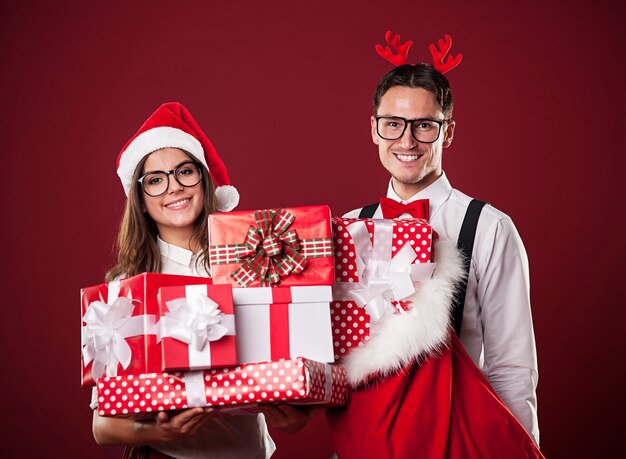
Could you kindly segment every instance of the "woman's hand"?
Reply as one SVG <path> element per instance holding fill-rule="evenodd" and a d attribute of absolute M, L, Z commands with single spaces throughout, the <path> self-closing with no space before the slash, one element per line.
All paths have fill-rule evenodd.
<path fill-rule="evenodd" d="M 171 416 L 165 412 L 159 412 L 156 418 L 155 423 L 157 428 L 164 437 L 163 441 L 169 440 L 185 436 L 192 435 L 205 424 L 208 419 L 216 416 L 217 412 L 211 408 L 191 408 Z"/>
<path fill-rule="evenodd" d="M 95 409 L 92 428 L 95 440 L 100 445 L 139 445 L 157 443 L 195 434 L 210 418 L 219 416 L 219 411 L 212 408 L 192 408 L 172 415 L 161 411 L 155 418 L 147 420 L 135 420 L 111 417 L 100 417 Z"/>
<path fill-rule="evenodd" d="M 270 404 L 261 406 L 260 409 L 264 416 L 269 426 L 288 433 L 296 433 L 304 427 L 317 412 L 325 410 L 324 406 L 317 406 L 313 405 L 305 406 L 303 405 L 297 406 L 281 403 L 283 404 Z"/>

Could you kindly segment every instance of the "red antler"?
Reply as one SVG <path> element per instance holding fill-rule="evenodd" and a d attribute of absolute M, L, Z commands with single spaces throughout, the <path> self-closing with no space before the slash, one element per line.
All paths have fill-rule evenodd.
<path fill-rule="evenodd" d="M 394 54 L 388 46 L 384 47 L 378 43 L 375 47 L 376 52 L 382 57 L 393 64 L 397 66 L 403 65 L 408 63 L 408 54 L 409 48 L 413 45 L 413 41 L 407 41 L 401 44 L 399 34 L 392 35 L 392 31 L 387 31 L 385 36 L 386 42 L 396 50 L 397 54 Z"/>
<path fill-rule="evenodd" d="M 439 52 L 434 44 L 430 44 L 429 47 L 430 52 L 433 58 L 433 67 L 442 73 L 445 73 L 456 67 L 462 61 L 462 54 L 458 54 L 454 57 L 450 56 L 445 57 L 450 50 L 452 45 L 452 40 L 450 35 L 446 34 L 443 39 L 438 39 Z"/>

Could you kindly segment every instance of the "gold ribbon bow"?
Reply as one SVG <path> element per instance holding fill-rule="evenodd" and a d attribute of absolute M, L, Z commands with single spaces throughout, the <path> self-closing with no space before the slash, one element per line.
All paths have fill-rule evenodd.
<path fill-rule="evenodd" d="M 295 216 L 283 209 L 273 209 L 259 210 L 255 212 L 256 227 L 250 226 L 243 244 L 236 251 L 236 255 L 243 263 L 241 267 L 231 275 L 240 286 L 246 287 L 255 280 L 259 280 L 261 286 L 275 286 L 280 283 L 280 279 L 292 273 L 298 274 L 303 272 L 307 265 L 306 257 L 300 253 L 300 244 L 296 230 L 286 231 L 295 220 Z"/>

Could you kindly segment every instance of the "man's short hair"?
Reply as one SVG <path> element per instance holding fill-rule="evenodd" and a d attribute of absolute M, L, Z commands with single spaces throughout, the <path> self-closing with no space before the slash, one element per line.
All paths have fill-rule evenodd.
<path fill-rule="evenodd" d="M 450 119 L 452 115 L 453 107 L 453 101 L 452 94 L 448 80 L 444 75 L 429 64 L 420 63 L 415 65 L 406 64 L 396 67 L 389 72 L 379 81 L 374 94 L 373 103 L 374 115 L 377 115 L 381 100 L 385 93 L 391 88 L 397 86 L 402 86 L 412 88 L 422 88 L 432 93 L 441 107 L 445 118 Z"/>

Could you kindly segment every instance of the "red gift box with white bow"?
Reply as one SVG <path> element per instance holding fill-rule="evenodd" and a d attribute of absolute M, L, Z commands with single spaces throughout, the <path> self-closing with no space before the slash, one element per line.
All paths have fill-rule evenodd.
<path fill-rule="evenodd" d="M 237 365 L 236 340 L 236 332 L 232 290 L 231 285 L 184 285 L 173 287 L 164 287 L 159 290 L 158 297 L 160 316 L 157 328 L 157 340 L 161 343 L 162 361 L 162 371 L 204 369 Z"/>
<path fill-rule="evenodd" d="M 102 416 L 142 417 L 155 412 L 207 406 L 233 407 L 237 406 L 248 407 L 269 402 L 284 402 L 298 404 L 322 404 L 332 406 L 346 405 L 349 393 L 345 371 L 342 367 L 301 358 L 272 362 L 244 365 L 231 368 L 215 369 L 200 371 L 155 373 L 140 375 L 131 375 L 102 378 L 98 380 L 98 413 Z"/>
<path fill-rule="evenodd" d="M 430 279 L 436 265 L 431 262 L 433 254 L 433 238 L 436 234 L 424 219 L 395 219 L 391 220 L 332 218 L 333 225 L 336 269 L 336 280 L 331 308 L 335 359 L 340 358 L 369 339 L 370 326 L 387 314 L 403 313 L 405 305 L 404 301 L 414 293 L 418 282 Z"/>
<path fill-rule="evenodd" d="M 328 286 L 293 286 L 291 287 L 266 287 L 239 289 L 233 289 L 233 298 L 235 306 L 235 316 L 237 331 L 237 351 L 239 364 L 252 363 L 302 357 L 321 362 L 334 362 L 330 313 L 330 303 L 332 299 L 332 288 Z"/>
<path fill-rule="evenodd" d="M 82 346 L 81 367 L 81 383 L 83 387 L 93 386 L 96 379 L 102 376 L 141 374 L 161 370 L 161 351 L 156 339 L 156 325 L 159 315 L 157 296 L 159 287 L 190 284 L 211 284 L 211 279 L 187 276 L 170 275 L 151 273 L 145 273 L 131 277 L 81 289 L 81 342 Z"/>
<path fill-rule="evenodd" d="M 334 280 L 334 270 L 330 216 L 330 209 L 326 206 L 299 207 L 213 213 L 209 217 L 209 253 L 214 284 L 230 283 L 235 287 L 254 287 L 310 285 L 332 285 Z"/>

